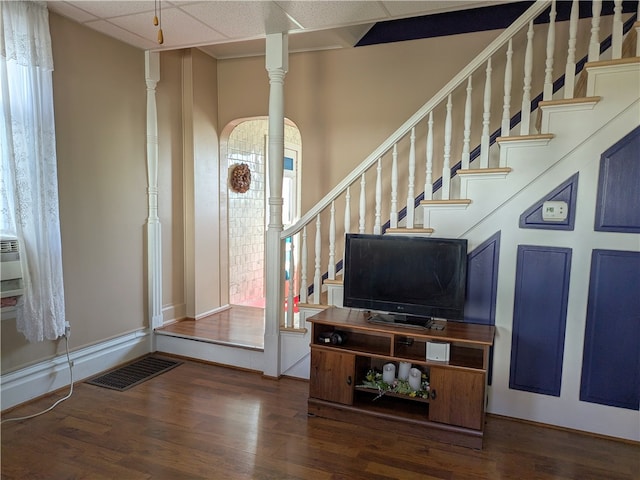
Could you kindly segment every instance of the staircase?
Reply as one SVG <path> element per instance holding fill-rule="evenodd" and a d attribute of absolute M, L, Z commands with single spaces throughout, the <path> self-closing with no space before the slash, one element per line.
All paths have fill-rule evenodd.
<path fill-rule="evenodd" d="M 284 328 L 305 327 L 293 314 L 293 305 L 299 300 L 300 308 L 313 310 L 340 303 L 343 238 L 346 232 L 462 237 L 567 154 L 567 150 L 580 144 L 609 120 L 600 105 L 595 125 L 572 131 L 569 144 L 561 148 L 558 133 L 551 128 L 551 119 L 565 112 L 593 111 L 602 99 L 595 92 L 594 76 L 587 91 L 587 72 L 607 66 L 635 70 L 638 61 L 637 24 L 632 16 L 623 24 L 622 2 L 615 1 L 614 14 L 603 20 L 598 14 L 602 2 L 593 2 L 593 18 L 579 21 L 578 2 L 573 2 L 570 21 L 555 25 L 555 2 L 537 2 L 370 155 L 327 195 L 281 235 L 282 241 L 293 239 L 288 261 L 293 271 L 293 286 L 284 293 L 288 310 L 283 323 Z M 578 45 L 578 29 L 590 29 L 589 44 Z M 555 42 L 556 32 L 569 29 L 567 44 Z M 515 63 L 522 63 L 522 69 L 515 68 Z M 543 92 L 534 98 L 532 91 Z M 526 156 L 536 159 L 527 163 Z M 567 60 L 558 66 L 558 59 Z M 582 122 L 583 113 L 576 113 Z"/>
<path fill-rule="evenodd" d="M 304 319 L 325 307 L 342 305 L 341 269 L 345 232 L 468 238 L 470 258 L 488 252 L 493 268 L 482 287 L 490 300 L 470 313 L 468 320 L 497 326 L 488 412 L 639 441 L 637 410 L 606 408 L 579 400 L 589 269 L 588 261 L 575 261 L 572 273 L 565 340 L 559 355 L 567 358 L 562 372 L 562 392 L 547 394 L 522 390 L 510 384 L 513 354 L 514 302 L 519 245 L 565 246 L 573 252 L 573 258 L 590 258 L 591 250 L 601 248 L 640 251 L 637 235 L 623 234 L 603 237 L 593 233 L 600 155 L 640 125 L 640 25 L 637 11 L 623 13 L 621 0 L 613 2 L 613 15 L 601 16 L 602 2 L 593 2 L 592 17 L 579 20 L 577 0 L 571 3 L 570 20 L 556 23 L 556 2 L 539 1 L 493 41 L 477 58 L 447 84 L 296 223 L 281 234 L 282 243 L 290 239 L 293 247 L 286 252 L 291 288 L 282 291 L 287 305 L 281 324 L 281 357 L 283 374 L 308 378 L 308 336 Z M 559 229 L 528 225 L 525 213 L 539 214 L 542 201 L 568 189 L 575 190 L 569 205 L 571 216 Z M 604 423 L 595 418 L 603 414 L 608 417 Z"/>

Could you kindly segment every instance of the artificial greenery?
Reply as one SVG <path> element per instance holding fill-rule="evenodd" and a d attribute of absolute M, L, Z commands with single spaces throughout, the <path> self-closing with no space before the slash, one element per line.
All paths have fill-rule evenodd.
<path fill-rule="evenodd" d="M 377 390 L 380 394 L 374 399 L 376 399 L 388 392 L 397 394 L 406 395 L 413 398 L 429 398 L 429 382 L 426 374 L 422 372 L 421 385 L 420 390 L 415 390 L 411 388 L 408 381 L 396 378 L 392 384 L 389 384 L 383 381 L 383 376 L 381 372 L 371 369 L 366 374 L 364 382 L 358 386 Z"/>

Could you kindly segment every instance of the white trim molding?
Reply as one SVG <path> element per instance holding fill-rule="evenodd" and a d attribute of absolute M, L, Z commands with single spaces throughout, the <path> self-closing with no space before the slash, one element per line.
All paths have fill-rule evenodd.
<path fill-rule="evenodd" d="M 2 411 L 12 407 L 62 388 L 70 384 L 69 370 L 66 352 L 51 359 L 0 376 L 1 404 Z M 69 353 L 73 368 L 74 383 L 78 382 L 104 371 L 128 362 L 151 352 L 151 337 L 149 330 L 145 328 Z"/>
<path fill-rule="evenodd" d="M 160 219 L 158 213 L 158 129 L 156 95 L 156 86 L 160 78 L 160 63 L 159 52 L 145 51 L 145 66 L 147 109 L 146 129 L 147 133 L 147 187 L 148 215 L 146 224 L 147 242 L 147 269 L 148 291 L 149 323 L 154 329 L 163 325 L 162 303 L 162 248 L 161 243 L 162 235 Z"/>

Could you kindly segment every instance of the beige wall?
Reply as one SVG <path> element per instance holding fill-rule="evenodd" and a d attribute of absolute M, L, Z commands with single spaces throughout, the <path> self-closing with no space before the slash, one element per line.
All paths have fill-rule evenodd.
<path fill-rule="evenodd" d="M 216 74 L 216 62 L 198 50 L 192 50 L 193 86 L 193 141 L 194 185 L 194 226 L 195 266 L 194 270 L 195 290 L 194 312 L 196 317 L 203 315 L 227 303 L 222 300 L 228 298 L 228 292 L 222 292 L 220 281 L 223 269 L 226 265 L 226 239 L 221 239 L 219 142 L 218 133 L 217 112 L 218 90 Z M 221 240 L 225 247 L 224 252 L 221 251 Z M 190 317 L 189 306 L 187 302 L 187 311 Z M 189 162 L 189 158 L 185 158 L 185 164 Z"/>
<path fill-rule="evenodd" d="M 86 347 L 148 326 L 145 225 L 147 213 L 146 124 L 146 96 L 144 52 L 51 13 L 50 23 L 55 69 L 53 76 L 56 123 L 62 245 L 67 320 L 71 323 L 71 350 Z M 218 163 L 216 61 L 194 49 L 161 53 L 161 79 L 157 86 L 159 148 L 158 195 L 159 215 L 162 226 L 163 292 L 162 301 L 165 319 L 184 318 L 188 303 L 185 294 L 185 253 L 189 244 L 199 261 L 190 265 L 191 283 L 196 286 L 193 307 L 196 314 L 216 308 L 227 301 L 227 294 L 219 285 L 226 284 L 227 264 L 220 251 L 226 252 L 226 230 L 219 227 L 227 218 L 220 210 L 220 183 Z M 63 352 L 63 341 L 28 344 L 15 330 L 15 320 L 6 320 L 0 323 L 2 330 L 2 372 L 6 373 L 53 357 Z M 194 80 L 184 87 L 185 69 Z M 192 236 L 185 235 L 185 223 L 194 227 Z M 186 142 L 183 133 L 184 125 L 189 125 L 190 136 Z M 191 199 L 192 210 L 185 213 L 186 199 Z M 192 97 L 185 109 L 185 91 Z"/>
<path fill-rule="evenodd" d="M 144 52 L 51 13 L 50 17 L 55 66 L 54 87 L 60 191 L 60 203 L 67 316 L 72 325 L 72 349 L 93 344 L 147 326 L 144 224 L 146 220 L 146 102 L 144 76 Z M 220 170 L 218 154 L 219 132 L 234 119 L 268 115 L 269 84 L 263 57 L 216 61 L 194 49 L 161 53 L 161 79 L 157 87 L 159 146 L 159 212 L 162 225 L 163 303 L 165 320 L 203 314 L 228 302 L 227 228 L 225 171 Z M 338 182 L 497 35 L 494 31 L 357 48 L 292 54 L 285 82 L 285 115 L 300 128 L 303 147 L 302 211 L 306 210 Z M 50 358 L 62 351 L 62 345 L 52 341 L 30 346 L 15 331 L 15 321 L 2 321 L 2 372 Z"/>
<path fill-rule="evenodd" d="M 156 92 L 159 146 L 158 151 L 158 187 L 159 191 L 158 204 L 158 212 L 162 228 L 162 259 L 163 279 L 162 286 L 163 294 L 162 303 L 165 320 L 184 317 L 185 313 L 184 278 L 184 252 L 183 151 L 182 126 L 182 60 L 184 52 L 180 50 L 160 53 L 160 80 L 157 85 Z"/>
<path fill-rule="evenodd" d="M 300 130 L 304 149 L 304 164 L 302 184 L 302 208 L 304 212 L 341 180 L 354 166 L 358 164 L 486 46 L 498 33 L 493 31 L 348 49 L 290 54 L 289 71 L 285 78 L 285 116 L 296 124 Z M 268 81 L 263 57 L 241 59 L 218 61 L 219 96 L 219 124 L 224 125 L 236 118 L 263 115 L 268 112 Z"/>
<path fill-rule="evenodd" d="M 93 344 L 142 327 L 146 324 L 144 277 L 142 258 L 144 251 L 143 228 L 146 212 L 145 120 L 146 106 L 144 91 L 144 53 L 51 13 L 50 23 L 55 71 L 53 77 L 58 169 L 60 213 L 66 310 L 66 318 L 71 324 L 71 347 Z M 47 342 L 28 344 L 15 330 L 15 321 L 2 321 L 2 368 L 4 372 L 51 357 L 64 346 L 64 342 Z"/>

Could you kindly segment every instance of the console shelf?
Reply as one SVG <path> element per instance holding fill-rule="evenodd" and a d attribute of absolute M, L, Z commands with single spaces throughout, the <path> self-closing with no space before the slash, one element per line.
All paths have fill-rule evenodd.
<path fill-rule="evenodd" d="M 391 392 L 385 392 L 381 396 L 379 391 L 375 389 L 361 386 L 355 387 L 356 392 L 363 392 L 370 395 L 374 396 L 374 400 L 368 399 L 371 401 L 376 401 L 380 399 L 387 398 L 397 398 L 411 402 L 425 403 L 429 403 L 429 399 L 421 397 L 413 397 L 403 394 Z"/>
<path fill-rule="evenodd" d="M 489 350 L 493 343 L 495 327 L 457 322 L 435 321 L 436 329 L 419 329 L 369 323 L 363 311 L 332 307 L 307 319 L 312 325 L 311 362 L 308 408 L 309 414 L 365 425 L 374 426 L 474 448 L 482 448 Z M 361 386 L 369 370 L 381 371 L 384 363 L 409 362 L 428 376 L 430 384 L 429 398 L 416 397 L 387 391 L 381 397 L 377 389 Z M 449 343 L 449 360 L 445 362 L 427 360 L 426 352 L 429 341 Z M 335 333 L 339 333 L 339 340 L 330 336 Z"/>

